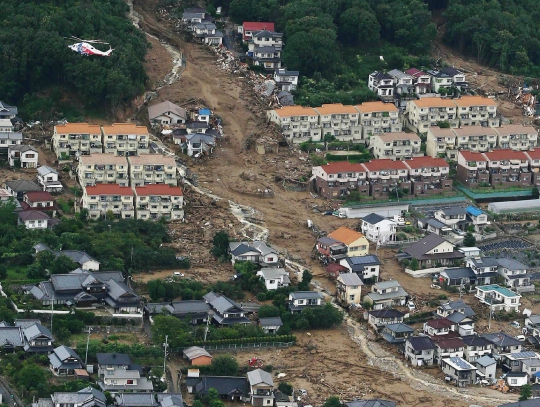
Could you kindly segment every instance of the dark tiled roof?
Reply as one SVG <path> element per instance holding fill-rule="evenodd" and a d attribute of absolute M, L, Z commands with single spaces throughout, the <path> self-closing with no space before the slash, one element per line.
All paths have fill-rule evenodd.
<path fill-rule="evenodd" d="M 435 349 L 435 346 L 433 342 L 429 337 L 425 336 L 419 336 L 417 337 L 410 337 L 409 336 L 408 341 L 413 349 L 416 351 Z"/>
<path fill-rule="evenodd" d="M 391 318 L 400 318 L 404 317 L 405 314 L 395 309 L 388 308 L 390 309 L 385 309 L 379 310 L 369 311 L 369 315 L 371 315 L 378 319 Z"/>
<path fill-rule="evenodd" d="M 370 224 L 374 225 L 386 219 L 386 218 L 374 213 L 372 213 L 361 219 L 364 221 Z"/>
<path fill-rule="evenodd" d="M 131 362 L 129 357 L 127 354 L 115 353 L 97 353 L 96 355 L 97 361 L 99 365 L 130 365 Z"/>

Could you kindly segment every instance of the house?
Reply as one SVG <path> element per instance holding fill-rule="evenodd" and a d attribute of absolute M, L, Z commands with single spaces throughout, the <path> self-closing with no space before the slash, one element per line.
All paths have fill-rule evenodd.
<path fill-rule="evenodd" d="M 414 92 L 419 95 L 424 94 L 431 92 L 431 75 L 428 74 L 416 68 L 410 68 L 403 73 L 409 75 L 413 78 Z"/>
<path fill-rule="evenodd" d="M 142 186 L 137 186 L 133 188 L 135 196 L 136 219 L 149 220 L 156 220 L 162 218 L 168 220 L 177 220 L 184 219 L 183 200 L 183 192 L 182 188 L 168 184 L 147 184 Z"/>
<path fill-rule="evenodd" d="M 195 133 L 189 134 L 189 126 L 188 128 L 188 133 L 185 137 L 186 141 L 185 149 L 188 156 L 193 156 L 198 157 L 202 154 L 211 154 L 216 144 L 214 135 L 206 134 Z"/>
<path fill-rule="evenodd" d="M 38 183 L 42 186 L 44 191 L 51 192 L 62 192 L 63 186 L 59 180 L 59 176 L 58 172 L 54 169 L 50 167 L 46 166 L 41 166 L 37 168 L 38 175 L 37 173 L 37 179 Z"/>
<path fill-rule="evenodd" d="M 395 323 L 384 326 L 381 335 L 387 342 L 394 344 L 404 343 L 408 337 L 414 333 L 414 329 L 407 325 L 403 323 Z"/>
<path fill-rule="evenodd" d="M 383 217 L 374 213 L 372 213 L 362 218 L 361 230 L 368 240 L 375 243 L 380 244 L 395 240 L 397 226 L 396 222 Z"/>
<path fill-rule="evenodd" d="M 79 164 L 77 168 L 77 174 L 79 183 L 82 187 L 105 183 L 117 184 L 126 187 L 130 185 L 130 181 L 128 173 L 128 163 L 125 156 L 117 156 L 111 153 L 98 153 L 90 155 L 82 156 L 79 159 Z"/>
<path fill-rule="evenodd" d="M 437 265 L 452 265 L 464 258 L 464 254 L 460 252 L 449 242 L 444 239 L 440 236 L 434 233 L 431 233 L 420 240 L 407 247 L 404 247 L 403 252 L 398 255 L 398 259 L 415 259 L 418 261 L 419 267 L 433 267 Z"/>
<path fill-rule="evenodd" d="M 470 306 L 466 305 L 463 301 L 459 300 L 460 301 L 450 301 L 442 303 L 437 309 L 436 313 L 439 316 L 446 318 L 459 326 L 464 325 L 469 325 L 474 327 L 474 321 L 475 313 Z"/>
<path fill-rule="evenodd" d="M 212 317 L 215 322 L 221 326 L 237 324 L 248 324 L 250 323 L 249 319 L 245 316 L 246 312 L 241 306 L 223 295 L 219 296 L 212 292 L 210 292 L 203 296 L 203 298 L 210 306 L 214 312 Z"/>
<path fill-rule="evenodd" d="M 7 191 L 8 190 L 4 188 L 0 188 L 0 202 L 14 202 L 17 206 L 18 201 L 15 200 L 11 193 Z M 19 205 L 20 207 L 20 202 Z"/>
<path fill-rule="evenodd" d="M 522 344 L 520 341 L 502 331 L 498 332 L 488 333 L 481 335 L 481 336 L 486 339 L 493 344 L 493 350 L 492 354 L 494 355 L 496 359 L 503 355 L 513 353 L 517 353 L 521 352 Z"/>
<path fill-rule="evenodd" d="M 529 379 L 529 377 L 526 372 L 510 372 L 506 374 L 506 380 L 509 387 L 520 387 L 528 383 Z"/>
<path fill-rule="evenodd" d="M 387 308 L 388 309 L 373 310 L 368 312 L 368 323 L 372 328 L 373 330 L 377 332 L 381 331 L 383 327 L 390 324 L 403 323 L 404 318 L 405 314 L 395 309 Z"/>
<path fill-rule="evenodd" d="M 153 385 L 151 381 L 144 377 L 142 377 L 140 372 L 137 368 L 133 370 L 120 368 L 107 369 L 107 374 L 101 378 L 101 380 L 97 383 L 103 392 L 109 392 L 113 394 L 127 392 L 153 392 Z"/>
<path fill-rule="evenodd" d="M 435 211 L 434 213 L 435 219 L 443 223 L 447 226 L 453 229 L 465 230 L 467 226 L 467 212 L 466 208 L 457 206 L 451 206 L 449 207 L 443 208 Z"/>
<path fill-rule="evenodd" d="M 244 242 L 230 242 L 229 247 L 233 266 L 236 261 L 250 261 L 256 264 L 258 264 L 264 267 L 276 267 L 278 263 L 278 255 L 277 251 L 262 241 Z"/>
<path fill-rule="evenodd" d="M 439 335 L 447 335 L 451 331 L 453 331 L 455 327 L 455 323 L 451 321 L 446 318 L 435 318 L 437 319 L 432 319 L 424 323 L 423 327 L 423 331 L 431 337 Z"/>
<path fill-rule="evenodd" d="M 477 188 L 481 186 L 490 186 L 490 176 L 487 165 L 488 161 L 484 153 L 477 153 L 463 150 L 458 152 L 457 159 L 457 180 L 467 188 Z"/>
<path fill-rule="evenodd" d="M 356 141 L 362 139 L 362 130 L 359 121 L 359 112 L 354 106 L 337 103 L 335 104 L 324 104 L 321 106 L 315 108 L 319 115 L 319 125 L 321 128 L 323 137 L 330 134 L 340 141 Z"/>
<path fill-rule="evenodd" d="M 486 380 L 494 381 L 496 378 L 496 369 L 497 367 L 496 360 L 489 356 L 485 355 L 485 356 L 480 357 L 473 361 L 469 361 L 477 368 L 477 376 L 482 378 Z"/>
<path fill-rule="evenodd" d="M 362 128 L 362 140 L 364 143 L 368 142 L 370 137 L 381 133 L 396 132 L 402 132 L 402 124 L 399 118 L 399 110 L 393 103 L 386 103 L 379 101 L 375 102 L 365 102 L 360 105 L 355 106 L 359 113 L 359 123 Z"/>
<path fill-rule="evenodd" d="M 105 298 L 105 303 L 109 305 L 114 313 L 129 313 L 138 314 L 142 312 L 141 299 L 134 292 L 133 290 L 126 285 L 123 281 L 113 280 L 109 280 L 107 283 L 108 288 L 106 297 Z"/>
<path fill-rule="evenodd" d="M 468 126 L 474 126 L 478 125 L 486 127 L 498 127 L 500 124 L 500 120 L 497 114 L 497 104 L 494 99 L 481 96 L 461 96 L 463 97 L 453 99 L 457 107 L 457 114 L 459 118 L 461 127 Z"/>
<path fill-rule="evenodd" d="M 417 157 L 403 162 L 409 169 L 411 185 L 409 193 L 416 195 L 414 196 L 440 194 L 452 191 L 452 179 L 449 175 L 450 169 L 449 164 L 442 158 L 427 157 Z"/>
<path fill-rule="evenodd" d="M 530 187 L 532 180 L 531 172 L 529 170 L 528 156 L 523 152 L 506 149 L 502 149 L 483 153 L 487 160 L 487 167 L 489 171 L 489 184 L 494 187 L 500 186 L 509 187 Z"/>
<path fill-rule="evenodd" d="M 250 401 L 253 406 L 257 407 L 270 406 L 274 406 L 274 384 L 271 374 L 261 369 L 246 372 L 250 387 Z"/>
<path fill-rule="evenodd" d="M 414 133 L 396 132 L 398 133 L 381 133 L 374 135 L 369 138 L 370 149 L 372 149 L 373 155 L 378 159 L 405 160 L 414 157 L 421 157 L 425 154 L 420 149 L 421 143 L 421 139 Z"/>
<path fill-rule="evenodd" d="M 355 399 L 354 401 L 342 403 L 347 407 L 396 407 L 396 403 L 391 401 L 380 399 L 375 399 L 363 400 Z"/>
<path fill-rule="evenodd" d="M 386 73 L 375 71 L 369 75 L 368 80 L 368 88 L 375 93 L 376 93 L 378 98 L 384 101 L 392 101 L 394 98 L 394 80 L 392 76 Z"/>
<path fill-rule="evenodd" d="M 347 269 L 351 273 L 356 273 L 360 278 L 363 284 L 367 284 L 379 281 L 380 269 L 381 264 L 377 256 L 373 255 L 367 255 L 365 256 L 361 256 L 347 257 L 340 260 L 339 264 Z"/>
<path fill-rule="evenodd" d="M 533 332 L 532 333 L 533 337 L 538 338 L 540 337 L 540 315 L 529 315 L 525 320 L 525 326 L 529 328 L 529 330 Z"/>
<path fill-rule="evenodd" d="M 307 308 L 312 308 L 322 306 L 326 305 L 325 304 L 323 295 L 319 292 L 313 291 L 296 291 L 289 294 L 288 304 L 288 308 L 292 313 L 299 312 Z"/>
<path fill-rule="evenodd" d="M 100 378 L 108 374 L 108 372 L 117 369 L 129 369 L 131 365 L 130 357 L 126 354 L 118 353 L 97 353 L 96 356 L 98 367 L 98 375 Z"/>
<path fill-rule="evenodd" d="M 115 184 L 96 184 L 95 186 L 83 186 L 82 208 L 88 209 L 90 219 L 96 219 L 107 216 L 107 213 L 112 213 L 114 217 L 123 219 L 135 217 L 133 189 L 128 186 L 122 186 Z"/>
<path fill-rule="evenodd" d="M 108 153 L 112 153 L 119 156 L 131 156 L 150 153 L 149 146 L 149 141 L 150 135 L 147 128 L 145 126 L 141 126 L 131 123 L 115 123 L 108 126 L 102 126 L 101 130 L 103 135 L 103 152 Z"/>
<path fill-rule="evenodd" d="M 187 119 L 187 113 L 185 109 L 167 100 L 167 101 L 162 102 L 148 107 L 148 111 L 149 119 L 152 124 L 163 124 L 167 125 L 172 124 L 184 124 Z"/>
<path fill-rule="evenodd" d="M 184 407 L 185 405 L 182 398 L 182 394 L 180 393 L 157 393 L 158 407 Z"/>
<path fill-rule="evenodd" d="M 470 218 L 475 229 L 475 232 L 480 233 L 484 231 L 485 227 L 489 225 L 488 216 L 485 212 L 471 205 L 466 208 L 468 218 Z"/>
<path fill-rule="evenodd" d="M 403 161 L 395 161 L 388 159 L 378 159 L 363 163 L 363 165 L 367 171 L 367 182 L 369 186 L 369 195 L 377 199 L 384 199 L 392 197 L 399 197 L 400 193 L 410 193 L 410 189 L 409 170 Z"/>
<path fill-rule="evenodd" d="M 509 289 L 495 284 L 490 284 L 492 285 L 477 286 L 475 297 L 479 299 L 481 303 L 488 304 L 492 310 L 496 312 L 503 310 L 506 312 L 519 312 L 520 301 L 521 295 L 517 294 Z"/>
<path fill-rule="evenodd" d="M 363 283 L 358 274 L 353 272 L 349 273 L 344 273 L 339 275 L 336 280 L 337 294 L 336 296 L 338 301 L 342 304 L 346 306 L 352 305 L 356 305 L 360 304 L 361 300 L 361 287 Z"/>
<path fill-rule="evenodd" d="M 191 366 L 197 366 L 210 365 L 212 361 L 212 356 L 203 348 L 196 346 L 192 346 L 183 350 L 183 354 L 184 358 L 189 359 Z"/>
<path fill-rule="evenodd" d="M 472 269 L 468 267 L 463 268 L 447 268 L 441 271 L 439 275 L 439 280 L 445 284 L 449 286 L 459 287 L 463 287 L 467 285 L 475 284 L 477 280 L 476 279 L 476 275 Z"/>
<path fill-rule="evenodd" d="M 188 25 L 189 26 L 190 26 L 194 23 L 199 23 L 205 20 L 207 16 L 206 11 L 204 8 L 186 8 L 183 13 L 182 16 L 182 21 Z"/>
<path fill-rule="evenodd" d="M 280 327 L 284 325 L 280 317 L 279 316 L 277 317 L 271 317 L 259 318 L 258 320 L 258 324 L 263 330 L 266 334 L 270 334 L 277 333 Z"/>
<path fill-rule="evenodd" d="M 465 345 L 464 348 L 464 357 L 468 362 L 473 363 L 478 359 L 492 354 L 492 350 L 493 346 L 491 342 L 484 338 L 477 335 L 470 335 L 468 336 L 463 336 L 462 340 Z"/>
<path fill-rule="evenodd" d="M 222 32 L 216 29 L 217 28 L 215 24 L 207 21 L 202 22 L 193 24 L 192 28 L 195 38 L 199 38 L 204 44 L 211 45 L 221 45 L 223 41 L 224 36 Z"/>
<path fill-rule="evenodd" d="M 426 230 L 430 233 L 434 233 L 441 236 L 448 236 L 452 234 L 452 229 L 434 218 L 428 217 L 430 218 L 426 218 L 418 219 L 418 227 Z"/>
<path fill-rule="evenodd" d="M 250 392 L 249 383 L 245 377 L 202 376 L 197 384 L 193 388 L 194 392 L 203 397 L 208 394 L 209 389 L 215 389 L 220 397 L 221 398 L 225 398 L 230 401 L 238 401 L 245 402 L 250 401 Z"/>
<path fill-rule="evenodd" d="M 540 370 L 540 359 L 538 354 L 536 354 L 535 357 L 528 358 L 521 361 L 523 371 L 528 374 L 529 378 L 531 381 L 535 380 L 537 376 L 536 375 Z"/>
<path fill-rule="evenodd" d="M 425 336 L 411 336 L 406 339 L 405 346 L 405 359 L 411 361 L 412 366 L 422 366 L 426 365 L 428 366 L 433 365 L 434 357 L 435 346 L 433 342 L 429 337 Z"/>
<path fill-rule="evenodd" d="M 526 369 L 524 365 L 523 366 L 524 361 L 535 359 L 539 360 L 540 355 L 533 351 L 522 351 L 518 352 L 505 354 L 500 357 L 499 362 L 502 365 L 503 371 L 516 372 L 524 372 Z"/>
<path fill-rule="evenodd" d="M 460 357 L 450 357 L 442 360 L 442 364 L 441 366 L 443 373 L 447 376 L 455 383 L 457 387 L 465 387 L 468 385 L 474 384 L 476 380 L 476 374 L 477 368 L 466 361 Z"/>
<path fill-rule="evenodd" d="M 346 161 L 342 162 L 334 162 L 319 166 L 312 167 L 312 190 L 323 197 L 329 199 L 341 197 L 345 197 L 352 191 L 356 191 L 365 196 L 370 196 L 370 187 L 367 178 L 367 170 L 363 164 L 353 164 Z"/>
<path fill-rule="evenodd" d="M 462 358 L 464 355 L 464 343 L 461 338 L 453 337 L 448 337 L 449 335 L 445 335 L 441 336 L 432 336 L 435 346 L 435 350 L 434 361 L 440 365 L 445 358 L 453 357 L 457 357 Z"/>
<path fill-rule="evenodd" d="M 203 300 L 188 300 L 184 301 L 176 301 L 169 303 L 149 303 L 144 307 L 144 311 L 150 322 L 153 323 L 153 316 L 156 315 L 169 314 L 175 316 L 180 319 L 185 320 L 194 325 L 202 324 L 206 324 L 210 309 L 210 305 Z"/>
<path fill-rule="evenodd" d="M 19 145 L 8 146 L 8 162 L 11 167 L 30 168 L 37 168 L 38 164 L 38 152 L 33 146 L 19 144 Z"/>
<path fill-rule="evenodd" d="M 316 247 L 317 251 L 319 254 L 319 259 L 325 263 L 334 262 L 338 262 L 343 259 L 347 258 L 347 246 L 343 243 L 329 237 L 322 237 L 317 240 Z"/>
<path fill-rule="evenodd" d="M 23 140 L 22 133 L 18 132 L 0 132 L 0 152 L 7 155 L 9 146 L 21 145 Z"/>
<path fill-rule="evenodd" d="M 73 349 L 64 345 L 61 345 L 53 350 L 53 353 L 49 354 L 48 356 L 50 363 L 50 370 L 56 375 L 60 376 L 64 376 L 75 375 L 75 369 L 83 369 L 84 365 L 81 359 Z"/>
<path fill-rule="evenodd" d="M 458 250 L 464 254 L 466 260 L 477 257 L 481 257 L 482 253 L 480 249 L 477 247 L 460 247 Z"/>
<path fill-rule="evenodd" d="M 347 254 L 349 257 L 360 256 L 364 256 L 368 254 L 369 248 L 369 243 L 364 235 L 349 228 L 345 227 L 341 227 L 332 232 L 327 236 L 338 241 L 346 245 L 347 247 Z"/>
<path fill-rule="evenodd" d="M 52 146 L 56 156 L 60 159 L 68 160 L 77 156 L 86 155 L 103 152 L 103 146 L 101 128 L 99 125 L 90 125 L 86 123 L 67 123 L 54 126 L 54 130 L 52 138 Z"/>
<path fill-rule="evenodd" d="M 248 50 L 247 55 L 251 57 L 255 66 L 261 66 L 268 70 L 273 70 L 281 68 L 281 53 L 283 45 L 283 34 L 276 32 L 267 30 L 264 30 L 253 33 L 252 37 L 248 42 Z"/>
<path fill-rule="evenodd" d="M 204 121 L 194 121 L 186 124 L 186 128 L 187 134 L 191 135 L 194 134 L 205 134 L 208 129 L 209 125 L 208 122 Z"/>
<path fill-rule="evenodd" d="M 295 105 L 294 100 L 294 96 L 288 91 L 283 90 L 278 92 L 276 96 L 279 104 L 282 106 L 291 106 Z M 284 84 L 279 86 L 285 87 L 288 86 L 286 82 L 280 82 Z M 284 395 L 288 397 L 290 396 Z"/>
<path fill-rule="evenodd" d="M 0 119 L 12 119 L 16 117 L 17 117 L 18 112 L 18 108 L 15 106 L 11 106 L 1 101 L 0 102 Z"/>
<path fill-rule="evenodd" d="M 393 306 L 404 306 L 408 298 L 408 294 L 401 286 L 398 281 L 393 280 L 388 281 L 378 282 L 372 285 L 372 291 L 365 295 L 362 302 L 366 301 L 372 304 L 372 309 L 377 310 L 381 310 L 385 308 L 390 308 Z"/>
<path fill-rule="evenodd" d="M 498 268 L 498 274 L 504 277 L 505 283 L 508 287 L 517 288 L 530 285 L 530 274 L 527 273 L 527 266 L 516 260 L 509 258 L 497 258 Z"/>
<path fill-rule="evenodd" d="M 290 92 L 297 89 L 296 88 L 298 85 L 299 71 L 291 71 L 284 68 L 277 68 L 274 73 L 274 81 L 276 82 L 276 86 L 282 91 Z"/>
<path fill-rule="evenodd" d="M 137 392 L 135 393 L 120 393 L 115 395 L 115 405 L 119 407 L 158 407 L 154 394 L 150 393 L 141 393 Z"/>
<path fill-rule="evenodd" d="M 271 32 L 275 31 L 275 26 L 273 22 L 243 22 L 243 24 L 238 27 L 238 31 L 242 36 L 243 41 L 249 41 L 253 36 L 253 34 L 262 31 L 267 30 Z"/>
<path fill-rule="evenodd" d="M 23 201 L 21 203 L 21 207 L 25 210 L 32 210 L 51 211 L 54 217 L 57 207 L 53 198 L 49 192 L 43 191 L 38 192 L 34 191 L 30 192 L 26 192 L 23 197 Z"/>
<path fill-rule="evenodd" d="M 278 407 L 298 407 L 298 404 L 293 396 L 290 396 L 278 390 L 277 389 L 274 393 L 275 401 L 275 406 Z"/>
<path fill-rule="evenodd" d="M 106 407 L 107 403 L 106 395 L 100 391 L 90 386 L 76 392 L 56 392 L 49 398 L 40 398 L 37 402 L 32 403 L 32 407 L 60 407 L 64 406 L 83 407 Z"/>
<path fill-rule="evenodd" d="M 20 201 L 22 200 L 26 192 L 33 192 L 42 191 L 42 189 L 35 183 L 31 181 L 19 180 L 14 180 L 10 181 L 5 181 L 4 184 L 5 189 L 15 198 Z"/>
<path fill-rule="evenodd" d="M 538 139 L 538 132 L 532 125 L 507 124 L 500 127 L 494 128 L 498 136 L 497 141 L 498 148 L 509 148 L 513 150 L 520 150 L 525 152 L 529 156 L 529 151 L 537 147 Z"/>
<path fill-rule="evenodd" d="M 3 133 L 11 133 L 14 131 L 14 127 L 13 124 L 10 119 L 8 119 L 0 118 L 0 132 Z"/>
<path fill-rule="evenodd" d="M 395 93 L 400 95 L 403 94 L 410 95 L 414 94 L 415 88 L 413 82 L 413 77 L 410 75 L 397 69 L 393 69 L 387 73 L 392 77 L 394 81 Z"/>
<path fill-rule="evenodd" d="M 68 250 L 52 251 L 46 244 L 40 243 L 34 246 L 37 255 L 37 253 L 43 250 L 48 250 L 53 252 L 57 257 L 63 255 L 69 257 L 73 262 L 78 263 L 83 271 L 98 271 L 101 263 L 83 251 L 75 250 Z"/>
<path fill-rule="evenodd" d="M 448 122 L 453 129 L 459 127 L 459 118 L 457 114 L 457 107 L 454 101 L 450 99 L 445 99 L 437 97 L 427 97 L 417 100 L 412 100 L 407 102 L 405 114 L 406 124 L 413 131 L 426 134 L 430 127 L 437 126 L 439 122 Z"/>
<path fill-rule="evenodd" d="M 442 128 L 436 125 L 427 128 L 426 137 L 426 155 L 434 158 L 439 157 L 454 161 L 457 159 L 456 135 L 453 128 Z"/>
<path fill-rule="evenodd" d="M 441 93 L 441 89 L 450 90 L 453 86 L 461 91 L 468 89 L 468 83 L 465 79 L 465 74 L 457 69 L 453 67 L 447 67 L 440 70 L 428 71 L 432 78 L 432 84 L 434 92 Z"/>
<path fill-rule="evenodd" d="M 24 226 L 27 229 L 46 229 L 53 226 L 57 224 L 57 222 L 49 217 L 46 213 L 36 210 L 23 210 L 18 212 L 17 213 L 18 221 L 18 225 Z"/>
<path fill-rule="evenodd" d="M 267 290 L 275 290 L 282 287 L 289 287 L 290 283 L 289 273 L 285 269 L 281 268 L 263 268 L 256 273 L 263 279 Z"/>
<path fill-rule="evenodd" d="M 311 140 L 314 141 L 322 141 L 322 131 L 319 125 L 319 114 L 313 107 L 291 106 L 285 106 L 281 108 L 267 111 L 267 116 L 269 121 L 276 124 L 281 131 L 286 140 L 296 144 Z"/>

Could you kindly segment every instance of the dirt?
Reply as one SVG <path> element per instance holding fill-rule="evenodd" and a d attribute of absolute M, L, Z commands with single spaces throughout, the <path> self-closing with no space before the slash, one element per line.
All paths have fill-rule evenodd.
<path fill-rule="evenodd" d="M 148 52 L 144 63 L 144 67 L 149 79 L 149 87 L 154 88 L 157 82 L 165 77 L 171 70 L 173 66 L 171 56 L 164 46 L 156 39 L 149 35 L 146 35 L 146 39 L 151 45 L 150 51 Z"/>

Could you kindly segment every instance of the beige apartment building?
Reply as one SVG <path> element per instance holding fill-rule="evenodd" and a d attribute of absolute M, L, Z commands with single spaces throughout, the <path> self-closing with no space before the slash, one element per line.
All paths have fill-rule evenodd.
<path fill-rule="evenodd" d="M 117 184 L 121 186 L 129 186 L 128 166 L 128 162 L 125 157 L 109 154 L 100 153 L 87 156 L 80 156 L 77 172 L 79 182 L 82 187 L 95 185 L 101 183 L 110 183 Z"/>
<path fill-rule="evenodd" d="M 455 128 L 459 126 L 459 119 L 457 115 L 457 106 L 453 99 L 445 99 L 438 97 L 428 97 L 417 100 L 412 100 L 407 103 L 405 116 L 408 127 L 417 132 L 426 133 L 431 126 L 436 126 L 440 122 L 448 121 L 451 127 Z"/>
<path fill-rule="evenodd" d="M 166 184 L 174 186 L 178 185 L 177 176 L 177 169 L 174 157 L 155 154 L 142 154 L 139 156 L 129 156 L 127 159 L 129 163 L 129 176 L 131 185 L 135 187 L 142 186 L 146 184 Z"/>
<path fill-rule="evenodd" d="M 536 148 L 538 141 L 538 131 L 532 126 L 527 126 L 516 124 L 512 125 L 506 125 L 494 129 L 498 133 L 497 143 L 499 148 L 509 148 L 513 150 L 519 150 L 524 151 Z"/>
<path fill-rule="evenodd" d="M 115 184 L 95 184 L 97 185 L 83 187 L 82 207 L 88 210 L 90 219 L 95 219 L 106 216 L 109 211 L 117 218 L 134 218 L 134 198 L 132 188 L 128 186 L 122 186 Z"/>
<path fill-rule="evenodd" d="M 150 152 L 149 147 L 149 134 L 148 129 L 144 126 L 140 126 L 130 123 L 115 123 L 111 125 L 102 127 L 104 151 L 106 153 L 111 153 L 120 156 L 132 156 L 142 154 L 147 154 Z"/>
<path fill-rule="evenodd" d="M 497 147 L 498 149 L 496 128 L 487 127 L 475 125 L 451 129 L 442 129 L 437 126 L 428 128 L 426 143 L 426 154 L 432 157 L 436 157 L 440 155 L 452 160 L 456 160 L 458 150 L 469 150 L 473 152 L 486 152 Z"/>
<path fill-rule="evenodd" d="M 424 155 L 420 148 L 421 146 L 421 140 L 419 136 L 414 133 L 397 132 L 395 133 L 385 133 L 374 135 L 369 138 L 369 144 L 376 159 L 385 159 L 400 160 L 409 159 L 413 157 L 420 157 Z"/>
<path fill-rule="evenodd" d="M 362 129 L 358 122 L 359 112 L 353 105 L 333 104 L 324 104 L 320 107 L 315 108 L 319 115 L 319 125 L 321 129 L 323 137 L 328 134 L 335 136 L 339 141 L 351 141 L 361 139 L 362 133 Z"/>
<path fill-rule="evenodd" d="M 289 142 L 296 143 L 300 143 L 311 140 L 316 141 L 322 140 L 322 132 L 319 123 L 319 114 L 314 108 L 297 106 L 285 106 L 280 109 L 270 110 L 266 113 L 270 122 L 276 123 L 281 130 L 284 136 Z"/>
<path fill-rule="evenodd" d="M 70 159 L 79 156 L 102 152 L 102 137 L 100 125 L 92 125 L 85 123 L 68 123 L 54 126 L 52 141 L 52 146 L 55 153 L 58 158 Z"/>
<path fill-rule="evenodd" d="M 154 220 L 162 218 L 170 220 L 178 220 L 184 218 L 183 203 L 183 192 L 180 187 L 163 184 L 154 184 L 150 185 L 140 186 L 134 188 L 135 193 L 136 213 L 136 218 L 144 220 Z"/>
<path fill-rule="evenodd" d="M 374 102 L 366 102 L 360 105 L 356 105 L 356 107 L 359 112 L 359 123 L 362 129 L 362 140 L 368 140 L 370 136 L 381 133 L 396 132 L 402 132 L 402 124 L 399 117 L 399 111 L 397 107 L 391 103 L 386 103 L 379 101 Z"/>
<path fill-rule="evenodd" d="M 457 112 L 460 122 L 460 126 L 477 126 L 475 125 L 484 126 L 495 127 L 499 126 L 500 122 L 499 118 L 497 116 L 497 105 L 493 99 L 480 96 L 463 96 L 454 100 L 458 110 Z"/>

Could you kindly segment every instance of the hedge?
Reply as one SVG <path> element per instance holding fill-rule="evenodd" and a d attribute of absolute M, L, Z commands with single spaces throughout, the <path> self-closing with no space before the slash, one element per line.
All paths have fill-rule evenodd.
<path fill-rule="evenodd" d="M 187 347 L 192 346 L 215 346 L 235 344 L 237 345 L 244 344 L 258 343 L 273 342 L 296 342 L 296 337 L 293 335 L 271 335 L 273 336 L 254 337 L 244 338 L 230 339 L 226 339 L 201 341 L 194 341 Z"/>

